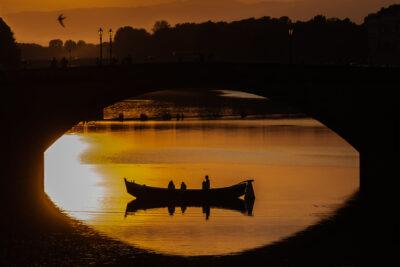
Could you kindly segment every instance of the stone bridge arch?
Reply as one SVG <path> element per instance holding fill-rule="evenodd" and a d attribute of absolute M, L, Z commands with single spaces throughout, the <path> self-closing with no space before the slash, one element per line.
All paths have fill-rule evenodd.
<path fill-rule="evenodd" d="M 127 66 L 91 67 L 21 71 L 10 73 L 0 78 L 0 82 L 5 96 L 1 115 L 7 130 L 2 132 L 1 144 L 4 149 L 2 157 L 2 168 L 5 179 L 1 179 L 1 192 L 3 203 L 14 202 L 16 206 L 22 207 L 29 203 L 36 206 L 41 206 L 37 202 L 43 194 L 43 153 L 49 146 L 76 123 L 96 117 L 103 108 L 118 101 L 147 92 L 171 89 L 200 88 L 210 88 L 236 90 L 256 94 L 291 106 L 307 114 L 321 122 L 337 133 L 360 152 L 360 187 L 363 195 L 369 197 L 377 194 L 381 196 L 387 191 L 386 182 L 396 186 L 398 181 L 388 176 L 396 164 L 391 155 L 395 155 L 399 149 L 398 134 L 398 119 L 396 113 L 395 89 L 400 79 L 397 69 L 376 69 L 356 67 L 271 65 L 258 63 L 165 63 L 146 63 Z M 385 126 L 385 132 L 370 124 L 376 121 Z M 12 214 L 16 210 L 9 210 Z"/>

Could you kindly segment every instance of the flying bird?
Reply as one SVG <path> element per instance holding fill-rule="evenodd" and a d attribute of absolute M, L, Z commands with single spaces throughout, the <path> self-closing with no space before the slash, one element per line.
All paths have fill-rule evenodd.
<path fill-rule="evenodd" d="M 58 20 L 62 27 L 66 27 L 65 26 L 63 22 L 64 18 L 65 19 L 67 18 L 62 15 L 64 14 L 61 14 L 59 15 L 57 20 Z"/>

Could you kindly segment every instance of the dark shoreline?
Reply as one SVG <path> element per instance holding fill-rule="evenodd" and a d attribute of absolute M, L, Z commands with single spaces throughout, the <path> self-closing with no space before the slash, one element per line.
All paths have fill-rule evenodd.
<path fill-rule="evenodd" d="M 159 265 L 170 266 L 237 266 L 237 264 L 247 264 L 267 266 L 356 266 L 360 265 L 362 243 L 360 223 L 360 204 L 359 195 L 357 191 L 332 217 L 322 220 L 317 224 L 297 233 L 293 236 L 273 244 L 232 255 L 210 256 L 195 256 L 191 257 L 183 256 L 164 255 L 146 251 L 104 236 L 78 221 L 69 217 L 63 213 L 46 197 L 46 210 L 43 210 L 43 217 L 33 219 L 24 231 L 10 232 L 2 238 L 2 254 L 0 263 L 5 266 L 27 265 L 52 266 L 84 266 L 88 265 L 151 266 Z M 35 227 L 33 232 L 30 227 Z"/>

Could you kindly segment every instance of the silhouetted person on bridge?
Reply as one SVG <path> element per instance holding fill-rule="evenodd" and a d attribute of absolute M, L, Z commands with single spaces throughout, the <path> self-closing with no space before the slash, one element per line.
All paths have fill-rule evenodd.
<path fill-rule="evenodd" d="M 54 57 L 51 62 L 51 68 L 53 69 L 57 69 L 58 67 L 58 63 L 56 58 Z"/>
<path fill-rule="evenodd" d="M 61 66 L 61 68 L 65 68 L 63 69 L 67 68 L 68 64 L 68 60 L 64 57 L 63 57 L 60 62 Z"/>

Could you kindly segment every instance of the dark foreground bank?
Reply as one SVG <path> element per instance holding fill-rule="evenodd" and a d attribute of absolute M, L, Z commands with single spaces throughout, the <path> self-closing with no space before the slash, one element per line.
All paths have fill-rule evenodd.
<path fill-rule="evenodd" d="M 101 265 L 108 264 L 114 265 L 147 266 L 236 266 L 244 264 L 251 264 L 255 266 L 361 266 L 368 255 L 364 255 L 365 241 L 369 239 L 361 220 L 361 207 L 358 193 L 355 193 L 346 203 L 332 218 L 322 220 L 319 224 L 308 228 L 285 240 L 263 247 L 244 252 L 238 255 L 187 257 L 172 256 L 150 253 L 118 241 L 112 240 L 103 236 L 86 226 L 60 213 L 54 205 L 48 200 L 48 208 L 46 221 L 58 221 L 58 226 L 48 227 L 44 221 L 41 227 L 36 227 L 36 231 L 31 231 L 27 221 L 26 230 L 4 232 L 1 242 L 0 258 L 0 266 L 18 265 L 63 266 Z M 376 243 L 370 245 L 377 248 Z M 386 252 L 390 253 L 390 249 Z"/>

